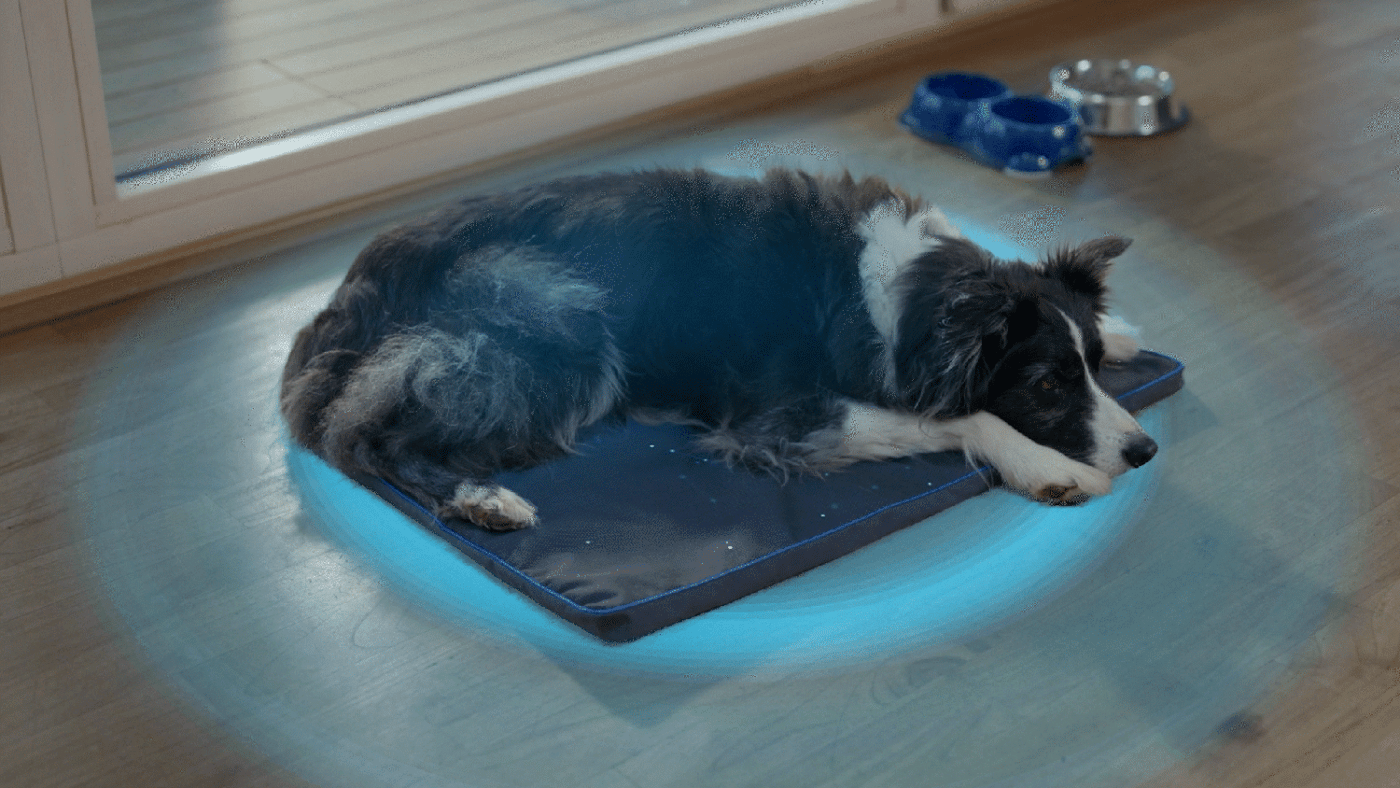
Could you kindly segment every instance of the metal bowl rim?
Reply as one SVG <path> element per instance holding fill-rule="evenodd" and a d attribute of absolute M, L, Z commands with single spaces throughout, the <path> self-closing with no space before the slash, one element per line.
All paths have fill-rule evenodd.
<path fill-rule="evenodd" d="M 1147 96 L 1157 99 L 1172 99 L 1175 92 L 1175 84 L 1170 72 L 1159 67 L 1126 59 L 1097 59 L 1082 58 L 1057 64 L 1050 71 L 1050 83 L 1053 91 L 1076 101 L 1106 104 L 1124 102 L 1136 102 L 1140 97 Z M 1079 69 L 1080 64 L 1095 64 L 1109 63 L 1125 71 L 1139 71 L 1145 68 L 1151 70 L 1152 77 L 1135 81 L 1142 82 L 1153 81 L 1161 93 L 1138 92 L 1128 96 L 1116 96 L 1073 86 L 1066 81 L 1066 77 L 1084 73 L 1089 69 Z"/>
<path fill-rule="evenodd" d="M 1174 81 L 1168 71 L 1159 67 L 1127 59 L 1094 58 L 1079 58 L 1058 64 L 1050 70 L 1050 95 L 1078 105 L 1099 108 L 1107 108 L 1138 105 L 1143 98 L 1149 98 L 1169 119 L 1161 125 L 1149 128 L 1119 128 L 1093 123 L 1081 113 L 1081 122 L 1085 133 L 1095 136 L 1150 136 L 1175 130 L 1185 124 L 1190 116 L 1189 110 L 1176 101 Z M 1094 65 L 1107 64 L 1119 70 L 1134 72 L 1149 68 L 1161 92 L 1139 92 L 1127 95 L 1113 95 L 1076 88 L 1065 81 L 1067 77 L 1087 72 Z"/>

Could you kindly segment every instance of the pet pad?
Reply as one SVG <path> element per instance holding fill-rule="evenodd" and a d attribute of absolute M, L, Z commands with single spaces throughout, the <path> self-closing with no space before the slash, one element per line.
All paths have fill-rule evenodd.
<path fill-rule="evenodd" d="M 627 642 L 733 601 L 839 557 L 989 489 L 997 480 L 991 467 L 970 468 L 960 452 L 942 452 L 883 462 L 862 462 L 821 478 L 796 478 L 784 484 L 695 453 L 689 430 L 680 426 L 629 424 L 588 433 L 578 444 L 578 454 L 523 472 L 501 473 L 496 479 L 537 506 L 539 526 L 506 533 L 487 532 L 460 521 L 442 522 L 382 480 L 364 476 L 357 480 L 414 520 L 442 536 L 493 575 L 558 616 L 605 641 Z M 1124 365 L 1104 368 L 1098 382 L 1129 411 L 1137 411 L 1179 390 L 1184 382 L 1181 362 L 1146 350 Z"/>

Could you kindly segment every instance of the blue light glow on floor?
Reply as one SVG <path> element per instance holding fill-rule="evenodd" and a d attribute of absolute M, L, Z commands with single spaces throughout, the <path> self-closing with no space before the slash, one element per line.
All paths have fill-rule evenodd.
<path fill-rule="evenodd" d="M 1156 486 L 1158 461 L 1118 478 L 1112 494 L 1077 507 L 1047 507 L 1001 491 L 990 492 L 811 572 L 628 644 L 605 644 L 579 631 L 498 582 L 440 538 L 307 453 L 289 449 L 291 472 L 323 521 L 340 540 L 401 589 L 418 597 L 441 615 L 488 636 L 534 648 L 553 658 L 608 669 L 688 675 L 731 676 L 781 669 L 830 670 L 966 637 L 1014 618 L 1067 588 L 1123 538 L 1135 520 L 1134 513 Z M 979 536 L 951 549 L 919 550 L 928 535 L 956 527 Z M 1161 435 L 1161 420 L 1150 410 L 1140 420 L 1150 433 Z"/>

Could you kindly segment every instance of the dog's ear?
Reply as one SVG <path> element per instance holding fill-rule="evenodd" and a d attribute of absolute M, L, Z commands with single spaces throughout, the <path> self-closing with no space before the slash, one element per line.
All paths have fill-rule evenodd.
<path fill-rule="evenodd" d="M 1072 292 L 1084 294 L 1093 300 L 1097 311 L 1102 311 L 1104 300 L 1107 293 L 1106 278 L 1113 260 L 1122 254 L 1131 244 L 1131 239 L 1114 236 L 1108 236 L 1083 243 L 1076 247 L 1059 250 L 1050 256 L 1044 264 L 1044 271 L 1047 276 L 1059 281 Z"/>
<path fill-rule="evenodd" d="M 903 404 L 922 412 L 945 417 L 966 415 L 983 408 L 993 374 L 1009 349 L 1016 343 L 1033 334 L 1040 320 L 1039 307 L 1033 297 L 1019 296 L 988 281 L 979 283 L 963 282 L 958 293 L 929 296 L 924 304 L 917 296 L 909 299 L 900 320 L 895 355 L 896 386 Z"/>

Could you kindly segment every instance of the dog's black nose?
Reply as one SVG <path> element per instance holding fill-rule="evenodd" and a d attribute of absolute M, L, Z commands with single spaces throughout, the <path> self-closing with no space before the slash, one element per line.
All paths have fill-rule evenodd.
<path fill-rule="evenodd" d="M 1132 437 L 1123 451 L 1124 460 L 1133 468 L 1141 467 L 1153 458 L 1157 452 L 1158 446 L 1153 439 L 1146 435 L 1140 435 Z"/>

